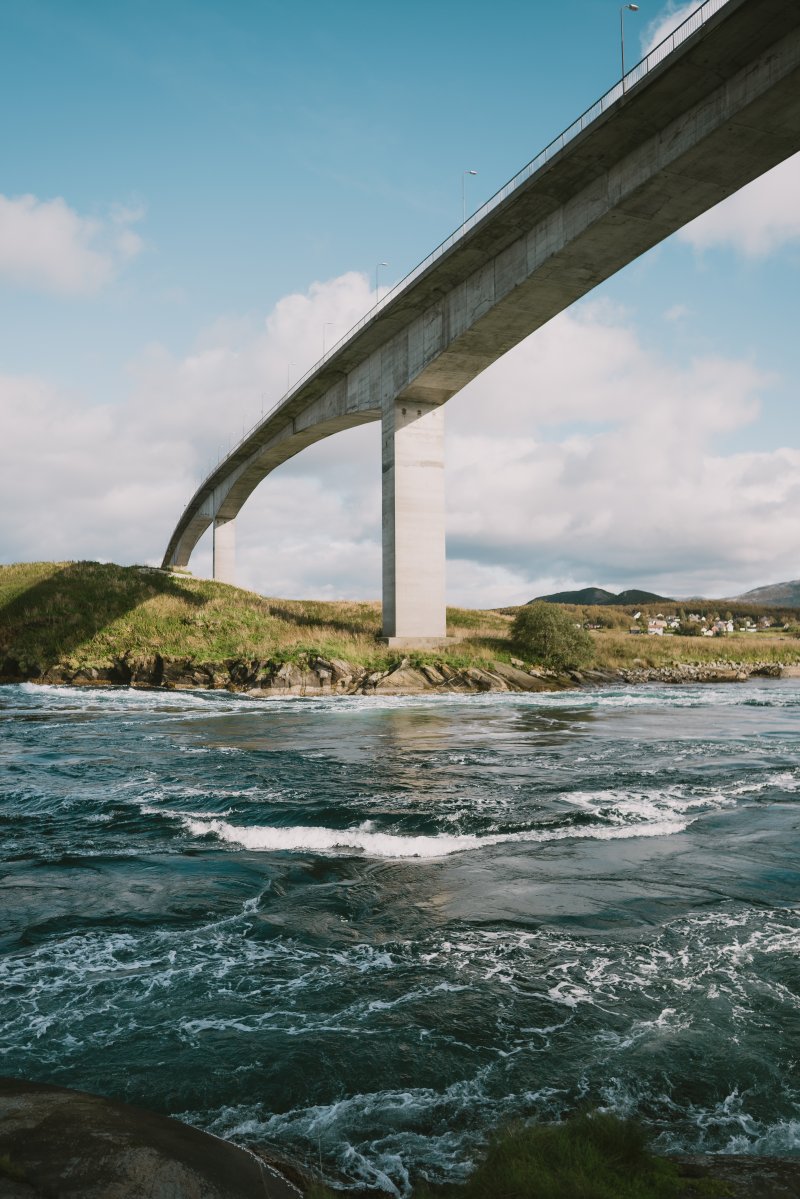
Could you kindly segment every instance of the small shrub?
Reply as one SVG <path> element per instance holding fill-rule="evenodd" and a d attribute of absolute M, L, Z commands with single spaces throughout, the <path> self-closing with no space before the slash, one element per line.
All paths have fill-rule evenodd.
<path fill-rule="evenodd" d="M 496 1133 L 491 1139 L 485 1156 L 465 1183 L 435 1184 L 420 1182 L 411 1190 L 412 1199 L 683 1199 L 730 1195 L 727 1185 L 713 1180 L 688 1180 L 682 1177 L 675 1161 L 653 1155 L 648 1147 L 648 1133 L 636 1122 L 605 1113 L 578 1115 L 561 1124 L 515 1124 Z M 339 1193 L 318 1184 L 308 1192 L 309 1199 L 334 1199 Z"/>
<path fill-rule="evenodd" d="M 588 664 L 594 657 L 594 644 L 589 633 L 578 627 L 573 619 L 556 605 L 543 602 L 535 602 L 519 609 L 513 621 L 511 636 L 521 655 L 537 664 L 556 670 L 579 668 Z"/>

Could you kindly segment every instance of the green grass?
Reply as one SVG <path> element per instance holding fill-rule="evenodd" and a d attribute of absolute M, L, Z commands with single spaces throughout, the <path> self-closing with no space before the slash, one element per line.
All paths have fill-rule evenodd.
<path fill-rule="evenodd" d="M 388 670 L 407 655 L 412 665 L 441 662 L 457 668 L 510 661 L 517 652 L 509 637 L 515 609 L 488 611 L 448 608 L 448 635 L 453 641 L 445 648 L 404 654 L 380 644 L 380 605 L 376 602 L 325 602 L 267 598 L 231 586 L 154 569 L 88 562 L 0 565 L 0 661 L 10 659 L 31 675 L 57 665 L 73 668 L 108 668 L 121 656 L 137 660 L 156 656 L 207 665 L 238 659 L 282 662 L 317 656 L 341 659 L 369 670 Z M 606 620 L 617 626 L 594 633 L 594 666 L 603 669 L 715 661 L 800 663 L 800 640 L 787 634 L 734 635 L 726 638 L 634 637 L 624 630 L 629 616 L 603 608 Z"/>
<path fill-rule="evenodd" d="M 414 1199 L 676 1199 L 680 1196 L 723 1196 L 730 1193 L 724 1184 L 708 1180 L 690 1181 L 680 1176 L 677 1164 L 650 1152 L 647 1133 L 639 1124 L 609 1114 L 579 1115 L 559 1125 L 515 1125 L 494 1136 L 485 1155 L 465 1184 L 434 1186 L 419 1182 L 412 1192 Z M 332 1199 L 336 1193 L 318 1185 L 308 1192 L 308 1199 Z"/>
<path fill-rule="evenodd" d="M 404 656 L 380 644 L 381 614 L 379 602 L 305 601 L 267 598 L 231 586 L 149 568 L 80 562 L 20 564 L 0 567 L 0 654 L 27 666 L 108 667 L 122 654 L 137 659 L 160 653 L 161 657 L 207 664 L 240 658 L 293 662 L 305 656 L 335 657 L 374 670 L 386 670 Z M 412 662 L 440 660 L 456 667 L 509 659 L 511 648 L 506 637 L 511 618 L 496 613 L 449 609 L 453 647 L 429 655 L 411 654 Z"/>

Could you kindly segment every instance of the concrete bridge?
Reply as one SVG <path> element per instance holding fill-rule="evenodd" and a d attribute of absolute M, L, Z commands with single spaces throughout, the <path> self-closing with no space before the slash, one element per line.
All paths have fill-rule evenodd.
<path fill-rule="evenodd" d="M 371 421 L 382 421 L 383 497 L 383 632 L 392 644 L 419 644 L 445 637 L 444 403 L 498 358 L 590 290 L 688 222 L 800 149 L 800 0 L 709 0 L 410 274 L 308 372 L 205 479 L 183 513 L 166 550 L 163 567 L 186 566 L 199 537 L 214 523 L 214 578 L 233 582 L 236 515 L 262 478 L 305 447 L 342 430 Z"/>

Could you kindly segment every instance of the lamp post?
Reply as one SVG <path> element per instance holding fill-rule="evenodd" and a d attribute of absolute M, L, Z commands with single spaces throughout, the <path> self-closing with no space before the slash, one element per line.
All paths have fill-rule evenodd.
<path fill-rule="evenodd" d="M 325 322 L 323 325 L 323 331 L 322 335 L 323 345 L 323 357 L 325 356 L 327 347 L 326 344 L 326 331 L 328 327 L 334 327 L 335 323 L 333 322 Z"/>
<path fill-rule="evenodd" d="M 377 304 L 379 297 L 378 293 L 379 289 L 379 272 L 382 267 L 387 267 L 389 262 L 382 261 L 376 264 L 375 273 L 375 280 L 376 302 Z"/>
<path fill-rule="evenodd" d="M 291 368 L 297 365 L 293 362 L 289 362 L 287 365 L 287 392 L 291 386 Z"/>
<path fill-rule="evenodd" d="M 466 222 L 466 176 L 476 176 L 478 172 L 473 169 L 469 169 L 462 172 L 462 227 Z"/>
<path fill-rule="evenodd" d="M 625 60 L 624 37 L 624 11 L 639 12 L 639 5 L 632 3 L 621 6 L 620 11 L 620 38 L 621 60 L 621 75 L 623 90 L 625 89 Z"/>

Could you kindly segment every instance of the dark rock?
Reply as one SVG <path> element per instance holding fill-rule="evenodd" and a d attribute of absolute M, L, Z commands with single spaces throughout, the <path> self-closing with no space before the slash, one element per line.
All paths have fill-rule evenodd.
<path fill-rule="evenodd" d="M 129 685 L 132 677 L 132 671 L 130 665 L 125 657 L 115 659 L 113 664 L 114 682 L 121 685 Z"/>
<path fill-rule="evenodd" d="M 682 1155 L 673 1159 L 677 1162 L 680 1174 L 689 1184 L 679 1199 L 689 1199 L 701 1193 L 691 1184 L 695 1181 L 708 1180 L 720 1188 L 712 1193 L 734 1199 L 798 1199 L 800 1195 L 800 1159 L 765 1157 L 749 1155 L 715 1155 Z"/>
<path fill-rule="evenodd" d="M 58 1087 L 0 1077 L 0 1157 L 11 1163 L 0 1171 L 0 1199 L 276 1199 L 294 1199 L 303 1193 L 252 1153 L 166 1117 L 116 1101 Z"/>
<path fill-rule="evenodd" d="M 160 686 L 163 678 L 164 662 L 159 654 L 142 658 L 129 659 L 128 663 L 131 674 L 130 684 L 134 686 L 156 687 Z"/>
<path fill-rule="evenodd" d="M 167 689 L 187 689 L 208 688 L 213 685 L 212 677 L 208 669 L 195 663 L 188 659 L 167 659 L 162 661 L 161 681 L 159 685 Z"/>
<path fill-rule="evenodd" d="M 73 678 L 74 672 L 66 667 L 59 665 L 55 665 L 48 668 L 42 676 L 41 681 L 48 684 L 66 684 L 71 682 Z"/>
<path fill-rule="evenodd" d="M 69 682 L 74 685 L 92 686 L 103 685 L 116 685 L 120 683 L 120 675 L 115 666 L 105 667 L 79 668 L 72 673 Z M 52 672 L 48 670 L 48 679 Z M 53 673 L 59 668 L 54 668 Z"/>

